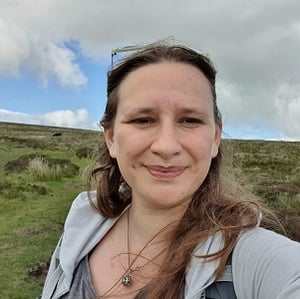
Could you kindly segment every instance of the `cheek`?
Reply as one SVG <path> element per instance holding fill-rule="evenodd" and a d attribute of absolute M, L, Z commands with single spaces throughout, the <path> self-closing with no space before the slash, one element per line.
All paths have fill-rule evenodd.
<path fill-rule="evenodd" d="M 215 155 L 215 151 L 217 153 L 218 151 L 211 139 L 210 141 L 208 136 L 207 138 L 203 137 L 201 139 L 191 138 L 187 144 L 187 149 L 194 160 L 202 163 L 206 162 L 209 164 L 211 160 Z"/>
<path fill-rule="evenodd" d="M 116 140 L 117 142 L 117 150 L 118 154 L 116 154 L 120 157 L 122 156 L 123 159 L 127 157 L 128 158 L 133 157 L 139 154 L 144 151 L 147 146 L 147 141 L 142 136 L 138 136 L 135 134 L 125 133 L 127 134 L 119 134 Z"/>

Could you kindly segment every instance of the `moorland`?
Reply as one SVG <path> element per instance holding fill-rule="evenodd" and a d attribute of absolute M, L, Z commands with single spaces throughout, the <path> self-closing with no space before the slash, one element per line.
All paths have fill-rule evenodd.
<path fill-rule="evenodd" d="M 103 141 L 101 132 L 84 130 L 9 123 L 0 122 L 0 259 L 1 263 L 0 272 L 0 298 L 35 298 L 40 294 L 51 254 L 63 229 L 64 221 L 71 204 L 76 195 L 87 188 L 86 177 L 95 151 Z M 230 159 L 233 163 L 231 174 L 241 179 L 241 183 L 250 191 L 261 198 L 266 205 L 272 208 L 280 220 L 288 236 L 300 242 L 300 142 L 267 141 L 255 140 L 239 140 L 225 139 L 224 143 Z"/>

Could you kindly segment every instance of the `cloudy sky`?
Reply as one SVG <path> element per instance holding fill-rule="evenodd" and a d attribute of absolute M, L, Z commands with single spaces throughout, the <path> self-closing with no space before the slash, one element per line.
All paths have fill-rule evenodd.
<path fill-rule="evenodd" d="M 183 43 L 209 55 L 218 69 L 217 91 L 219 104 L 224 120 L 225 135 L 233 138 L 256 139 L 300 140 L 300 1 L 296 0 L 190 0 L 186 1 L 172 0 L 35 0 L 0 0 L 0 121 L 7 121 L 81 128 L 97 128 L 97 123 L 102 115 L 105 103 L 105 95 L 106 73 L 110 66 L 111 50 L 119 47 L 149 43 L 172 36 L 178 43 Z"/>

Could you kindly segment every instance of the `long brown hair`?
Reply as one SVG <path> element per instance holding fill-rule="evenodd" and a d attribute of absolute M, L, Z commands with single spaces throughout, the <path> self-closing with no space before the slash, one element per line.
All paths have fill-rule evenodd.
<path fill-rule="evenodd" d="M 172 299 L 181 298 L 181 293 L 184 287 L 186 269 L 195 248 L 209 237 L 217 232 L 221 232 L 224 240 L 224 246 L 221 250 L 210 255 L 209 259 L 219 259 L 219 265 L 215 272 L 217 276 L 222 273 L 227 259 L 233 248 L 238 235 L 241 231 L 257 226 L 262 209 L 257 200 L 246 198 L 241 193 L 239 188 L 233 188 L 222 171 L 223 159 L 223 145 L 221 144 L 217 156 L 212 159 L 208 174 L 204 181 L 195 193 L 185 213 L 171 235 L 165 258 L 161 266 L 157 277 L 144 288 L 143 298 L 167 298 Z M 214 117 L 216 123 L 221 124 L 222 120 L 218 107 L 215 87 L 216 69 L 208 57 L 184 46 L 178 45 L 169 45 L 158 43 L 149 46 L 127 57 L 108 73 L 107 92 L 107 103 L 104 115 L 101 121 L 102 128 L 112 128 L 117 111 L 118 103 L 118 89 L 125 77 L 131 72 L 143 66 L 164 61 L 185 63 L 194 66 L 204 74 L 210 84 L 213 97 Z M 131 190 L 122 177 L 116 160 L 111 158 L 105 143 L 103 143 L 98 158 L 98 166 L 94 169 L 91 177 L 97 177 L 97 208 L 102 215 L 109 218 L 118 216 L 131 201 Z"/>

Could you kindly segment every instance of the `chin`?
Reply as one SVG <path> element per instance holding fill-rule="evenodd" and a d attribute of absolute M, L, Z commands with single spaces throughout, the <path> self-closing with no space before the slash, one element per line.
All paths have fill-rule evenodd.
<path fill-rule="evenodd" d="M 191 199 L 191 197 L 187 198 L 180 198 L 176 199 L 176 195 L 169 195 L 163 194 L 161 193 L 158 198 L 152 200 L 153 205 L 155 205 L 158 207 L 156 208 L 167 209 L 174 209 L 178 208 L 182 209 L 186 209 Z"/>

